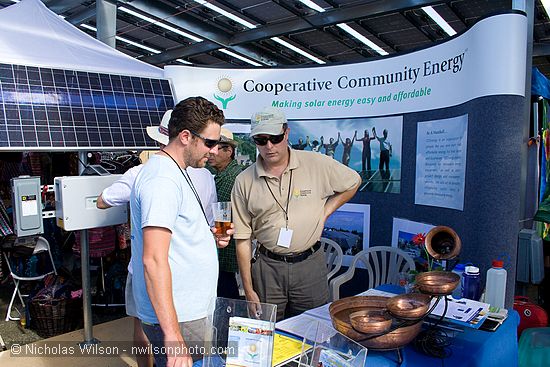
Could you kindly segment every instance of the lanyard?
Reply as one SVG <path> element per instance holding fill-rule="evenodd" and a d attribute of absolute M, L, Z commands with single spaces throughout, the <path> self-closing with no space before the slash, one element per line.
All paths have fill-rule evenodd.
<path fill-rule="evenodd" d="M 161 151 L 167 155 L 176 165 L 179 169 L 185 179 L 190 187 L 192 191 L 198 202 L 204 217 L 209 227 L 210 227 L 206 214 L 199 196 L 193 184 L 191 179 L 186 170 L 183 170 L 172 156 L 167 152 L 163 149 L 159 149 Z"/>
<path fill-rule="evenodd" d="M 290 172 L 290 178 L 289 182 L 287 198 L 286 209 L 279 203 L 269 185 L 265 176 L 263 177 L 268 189 L 270 192 L 273 198 L 278 205 L 283 211 L 285 215 L 286 225 L 286 229 L 288 229 L 288 224 L 289 218 L 288 214 L 289 210 L 290 194 L 291 190 L 292 178 L 293 171 L 291 169 Z"/>

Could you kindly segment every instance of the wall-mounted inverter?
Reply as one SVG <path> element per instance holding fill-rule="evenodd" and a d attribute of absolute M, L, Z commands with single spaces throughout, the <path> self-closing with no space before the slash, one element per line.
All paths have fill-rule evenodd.
<path fill-rule="evenodd" d="M 126 205 L 104 209 L 98 209 L 96 206 L 97 198 L 102 192 L 107 187 L 119 179 L 122 175 L 118 175 L 95 176 L 75 176 L 55 177 L 54 184 L 56 207 L 56 219 L 57 225 L 67 231 L 82 230 L 126 223 L 128 219 L 128 206 Z"/>

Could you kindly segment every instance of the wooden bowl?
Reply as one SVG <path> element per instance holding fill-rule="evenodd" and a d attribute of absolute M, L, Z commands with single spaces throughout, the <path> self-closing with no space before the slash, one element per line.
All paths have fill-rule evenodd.
<path fill-rule="evenodd" d="M 362 311 L 357 311 L 350 314 L 349 317 L 352 327 L 357 331 L 366 334 L 380 334 L 385 332 L 390 329 L 392 324 L 392 320 L 390 316 L 385 312 L 366 310 L 360 310 Z"/>
<path fill-rule="evenodd" d="M 425 316 L 430 305 L 430 296 L 425 294 L 413 293 L 404 294 L 393 297 L 388 301 L 387 306 L 388 310 L 392 315 L 401 319 L 409 320 L 413 320 L 421 318 Z"/>
<path fill-rule="evenodd" d="M 423 272 L 416 275 L 415 281 L 418 288 L 422 293 L 424 293 L 436 296 L 441 296 L 450 295 L 460 282 L 460 276 L 456 273 L 445 271 L 432 271 L 428 272 Z"/>

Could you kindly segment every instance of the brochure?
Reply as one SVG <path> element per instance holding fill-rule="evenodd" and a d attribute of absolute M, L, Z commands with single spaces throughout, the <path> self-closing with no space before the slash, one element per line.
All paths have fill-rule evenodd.
<path fill-rule="evenodd" d="M 302 348 L 303 340 L 291 336 L 283 335 L 279 332 L 275 332 L 273 353 L 272 364 L 273 367 L 285 364 L 290 361 L 300 356 L 302 352 Z M 312 348 L 308 343 L 303 350 L 306 351 Z"/>
<path fill-rule="evenodd" d="M 271 360 L 273 344 L 274 324 L 269 321 L 245 318 L 241 317 L 230 317 L 229 322 L 228 343 L 237 346 L 237 353 L 234 355 L 228 355 L 226 361 L 226 366 L 231 367 L 271 367 Z"/>
<path fill-rule="evenodd" d="M 463 298 L 461 299 L 455 299 L 450 296 L 446 296 L 448 303 L 444 319 L 447 321 L 460 325 L 472 328 L 478 329 L 486 318 L 487 318 L 489 310 L 489 304 L 468 299 Z M 442 297 L 437 305 L 430 315 L 433 316 L 441 316 L 445 309 L 445 299 Z M 433 298 L 431 306 L 438 300 Z"/>

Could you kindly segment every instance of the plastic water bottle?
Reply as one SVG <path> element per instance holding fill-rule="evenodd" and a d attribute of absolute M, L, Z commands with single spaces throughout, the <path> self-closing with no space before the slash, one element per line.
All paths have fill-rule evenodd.
<path fill-rule="evenodd" d="M 466 266 L 465 271 L 463 275 L 463 295 L 462 293 L 463 298 L 474 300 L 479 300 L 480 292 L 480 275 L 479 268 L 474 266 Z"/>
<path fill-rule="evenodd" d="M 459 284 L 456 289 L 452 292 L 452 297 L 456 299 L 458 299 L 462 298 L 463 288 L 463 275 L 466 265 L 464 264 L 458 263 L 460 264 L 456 264 L 452 271 L 452 272 L 457 274 L 460 276 L 460 280 Z"/>
<path fill-rule="evenodd" d="M 492 267 L 487 272 L 485 294 L 485 302 L 490 304 L 492 306 L 500 308 L 504 307 L 506 289 L 507 271 L 503 267 L 503 261 L 499 260 L 492 260 Z"/>

